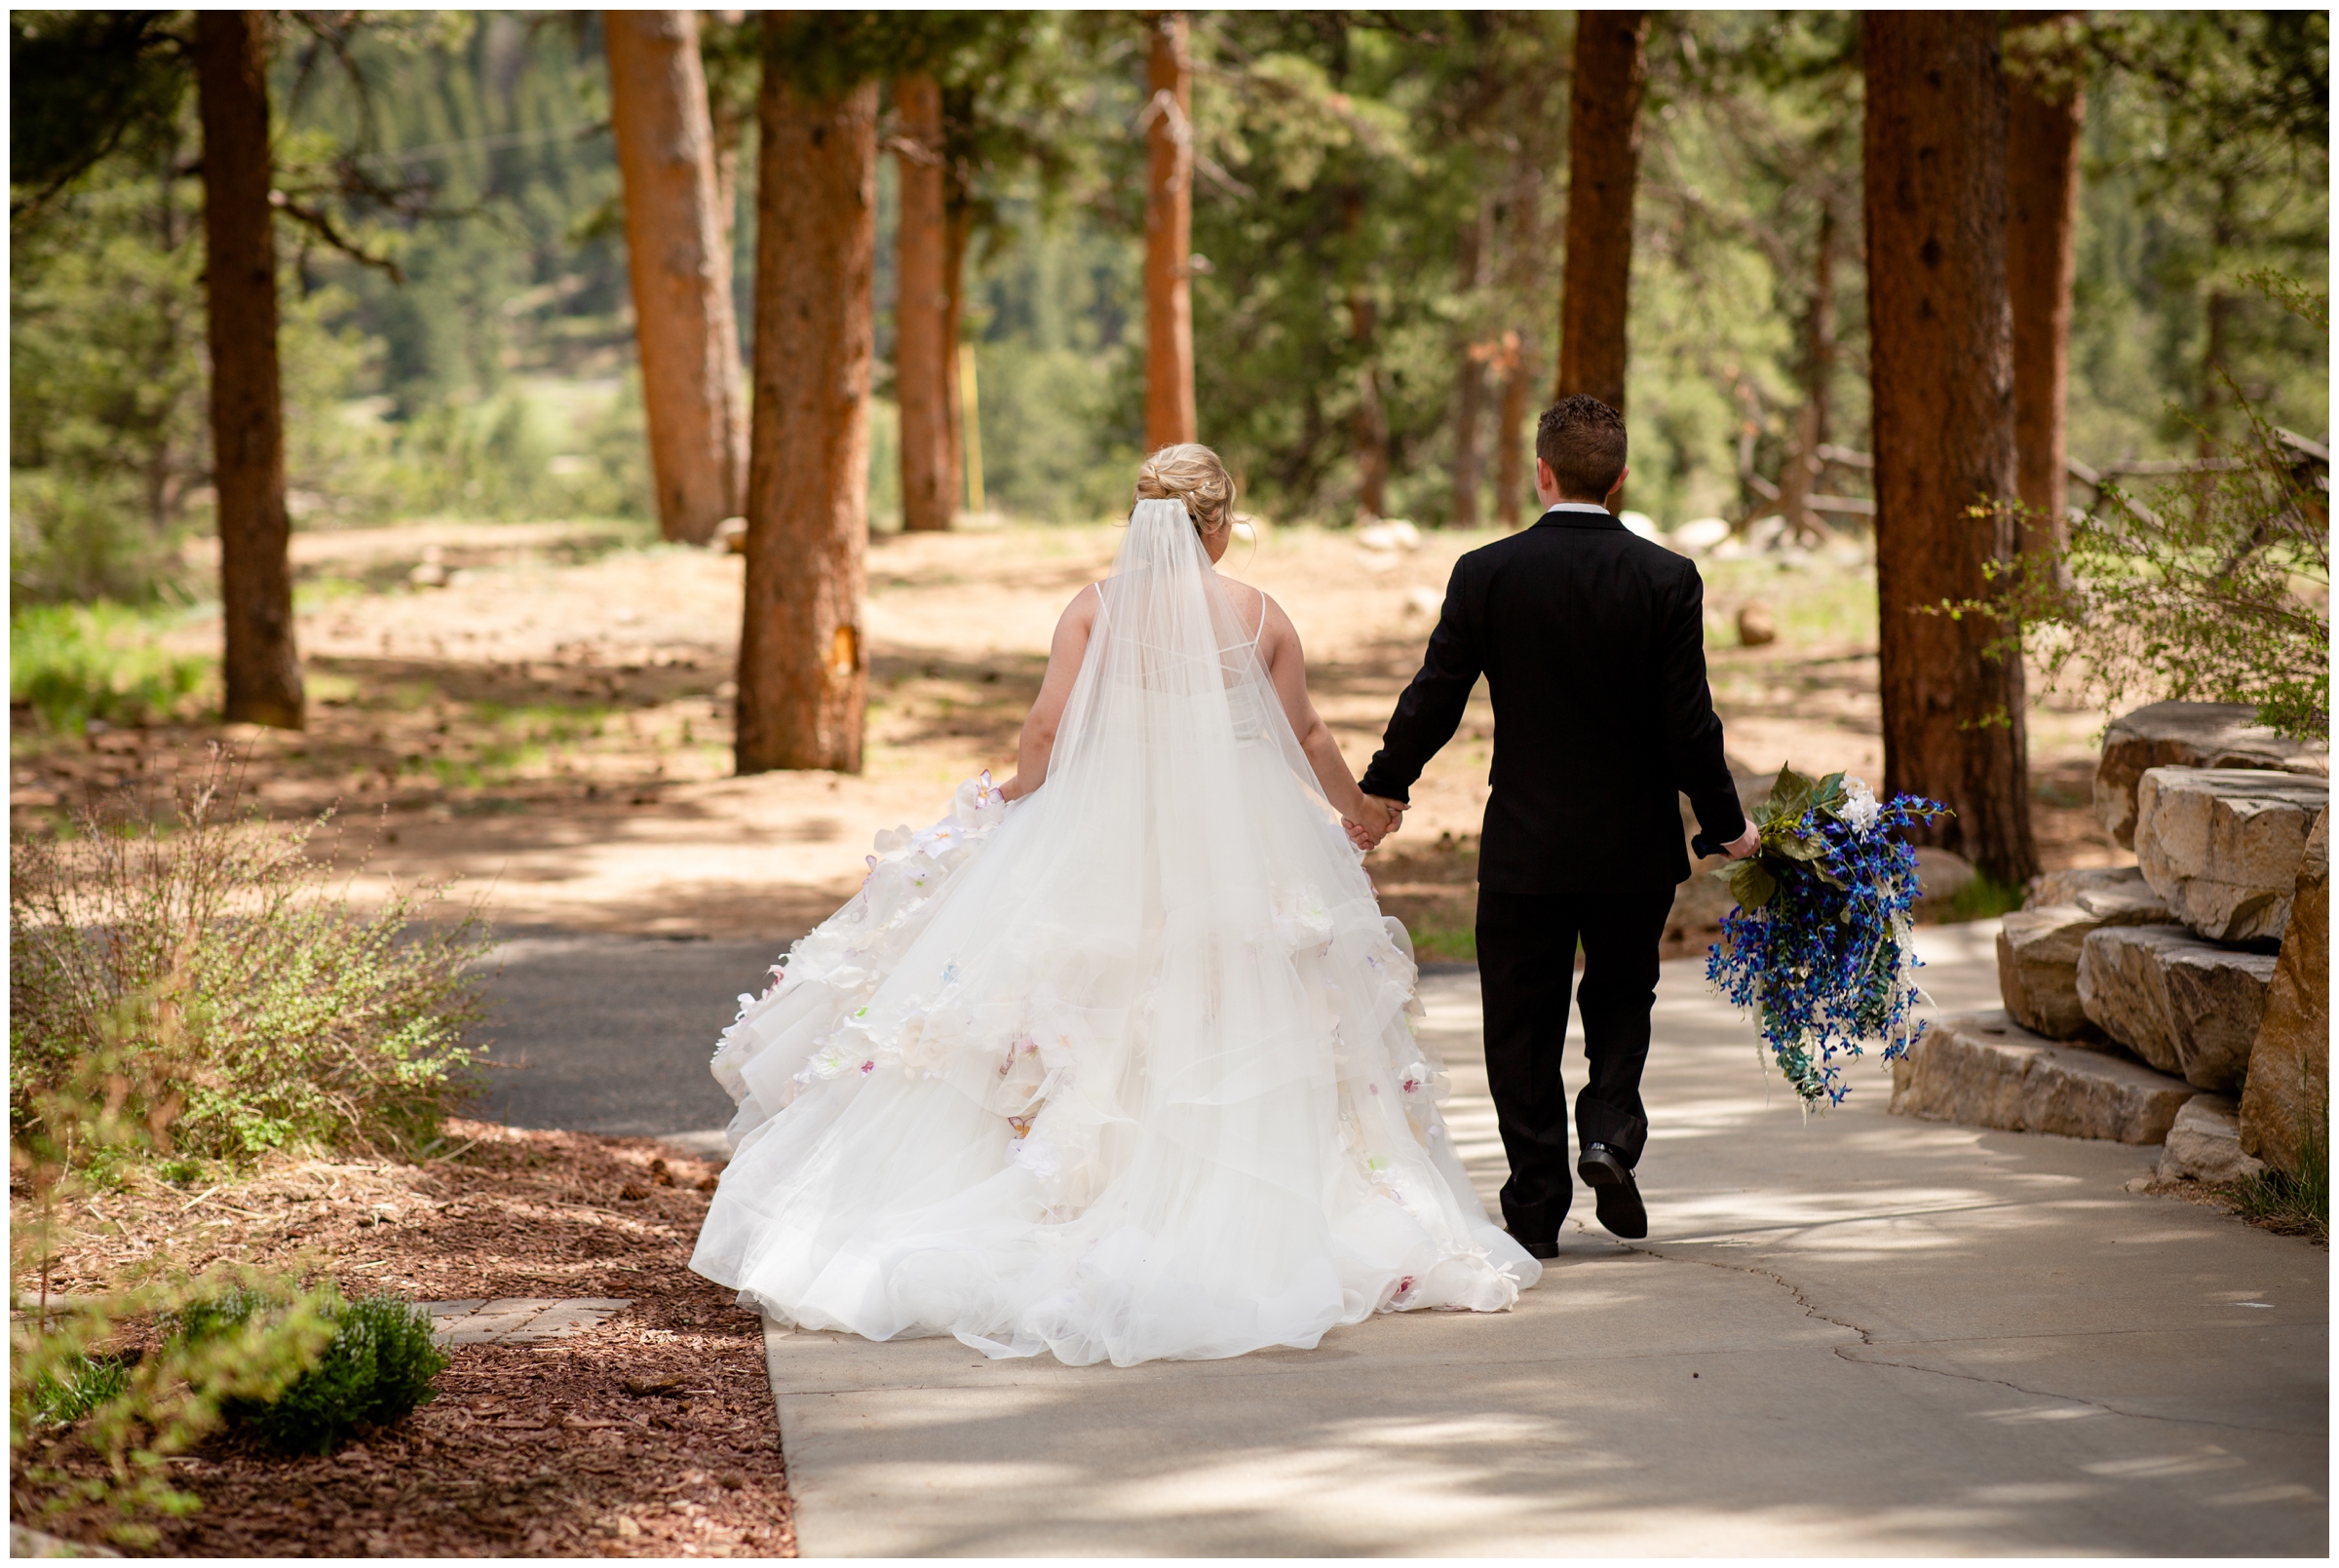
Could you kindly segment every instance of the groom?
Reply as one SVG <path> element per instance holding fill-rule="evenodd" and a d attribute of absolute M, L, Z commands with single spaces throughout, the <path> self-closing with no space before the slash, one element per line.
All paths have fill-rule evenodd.
<path fill-rule="evenodd" d="M 1705 676 L 1702 580 L 1689 560 L 1629 532 L 1608 509 L 1626 479 L 1627 433 L 1621 414 L 1591 397 L 1573 396 L 1545 411 L 1538 425 L 1536 481 L 1547 510 L 1532 528 L 1461 556 L 1420 670 L 1400 698 L 1361 786 L 1386 821 L 1361 824 L 1370 838 L 1395 829 L 1425 764 L 1454 733 L 1477 677 L 1488 678 L 1497 737 L 1481 841 L 1476 935 L 1488 1076 L 1512 1175 L 1500 1195 L 1507 1229 L 1531 1254 L 1550 1259 L 1573 1195 L 1561 1063 L 1572 987 L 1583 1013 L 1589 1080 L 1575 1100 L 1580 1172 L 1592 1187 L 1599 1222 L 1619 1238 L 1644 1238 L 1648 1221 L 1632 1175 L 1649 1134 L 1639 1085 L 1650 1042 L 1659 944 L 1676 885 L 1690 874 L 1674 794 L 1687 794 L 1706 836 L 1741 859 L 1759 843 L 1740 805 Z M 1572 983 L 1579 940 L 1586 966 L 1580 987 Z"/>

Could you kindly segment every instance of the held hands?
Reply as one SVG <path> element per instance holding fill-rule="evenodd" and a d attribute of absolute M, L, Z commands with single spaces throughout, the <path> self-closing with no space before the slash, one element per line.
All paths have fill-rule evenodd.
<path fill-rule="evenodd" d="M 1342 823 L 1353 843 L 1361 851 L 1369 851 L 1377 847 L 1381 841 L 1400 827 L 1407 803 L 1363 794 L 1361 798 L 1363 807 L 1358 817 L 1343 817 Z"/>

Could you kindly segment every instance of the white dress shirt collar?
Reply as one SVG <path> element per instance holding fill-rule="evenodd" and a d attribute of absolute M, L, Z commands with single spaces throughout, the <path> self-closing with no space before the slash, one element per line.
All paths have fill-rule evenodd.
<path fill-rule="evenodd" d="M 1594 513 L 1604 516 L 1612 516 L 1605 506 L 1595 503 L 1561 501 L 1551 504 L 1546 510 L 1546 516 L 1553 512 L 1570 512 Z"/>

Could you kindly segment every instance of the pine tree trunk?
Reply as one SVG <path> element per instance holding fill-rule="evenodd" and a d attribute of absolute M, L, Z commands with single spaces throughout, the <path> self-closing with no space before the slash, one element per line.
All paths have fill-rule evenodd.
<path fill-rule="evenodd" d="M 1586 393 L 1621 411 L 1624 406 L 1627 361 L 1627 327 L 1634 197 L 1640 142 L 1638 111 L 1646 75 L 1646 12 L 1578 12 L 1570 115 L 1570 181 L 1555 398 Z"/>
<path fill-rule="evenodd" d="M 941 93 L 934 76 L 919 73 L 895 82 L 895 99 L 902 147 L 897 154 L 899 183 L 896 396 L 898 401 L 904 528 L 909 531 L 946 531 L 952 519 L 950 407 L 943 381 L 952 356 L 944 352 L 950 302 L 944 280 L 948 247 L 944 190 Z"/>
<path fill-rule="evenodd" d="M 1353 335 L 1361 358 L 1358 370 L 1358 404 L 1355 419 L 1355 436 L 1359 469 L 1359 522 L 1373 522 L 1385 515 L 1388 454 L 1386 415 L 1381 395 L 1377 362 L 1377 303 L 1368 292 L 1359 289 L 1351 291 L 1348 301 Z"/>
<path fill-rule="evenodd" d="M 630 277 L 651 459 L 662 535 L 671 540 L 704 544 L 723 519 L 739 514 L 744 433 L 739 383 L 739 347 L 708 96 L 698 46 L 696 13 L 687 10 L 603 13 L 612 122 L 624 193 Z"/>
<path fill-rule="evenodd" d="M 2055 73 L 2010 80 L 2008 248 L 2016 439 L 2016 491 L 2025 508 L 2024 548 L 2051 546 L 2066 536 L 2066 401 L 2076 262 L 2075 232 L 2079 188 L 2080 135 L 2086 108 L 2074 59 Z"/>
<path fill-rule="evenodd" d="M 1833 278 L 1837 226 L 1833 205 L 1823 205 L 1817 236 L 1812 292 L 1805 312 L 1803 360 L 1804 402 L 1798 411 L 1793 444 L 1780 481 L 1780 513 L 1798 533 L 1817 536 L 1821 525 L 1808 505 L 1820 465 L 1818 449 L 1828 438 L 1829 391 L 1835 358 Z"/>
<path fill-rule="evenodd" d="M 1477 527 L 1480 476 L 1479 433 L 1486 389 L 1489 345 L 1476 341 L 1475 331 L 1464 331 L 1459 356 L 1452 480 L 1452 524 L 1460 529 Z M 1482 206 L 1475 220 L 1463 227 L 1460 242 L 1459 277 L 1471 308 L 1466 320 L 1476 323 L 1486 263 L 1488 214 Z"/>
<path fill-rule="evenodd" d="M 944 271 L 943 378 L 946 418 L 947 467 L 945 488 L 953 514 L 966 505 L 965 473 L 965 420 L 960 357 L 964 305 L 964 267 L 972 237 L 975 210 L 966 175 L 974 154 L 974 89 L 961 84 L 943 90 L 945 247 Z"/>
<path fill-rule="evenodd" d="M 861 770 L 867 655 L 860 618 L 865 576 L 868 400 L 873 352 L 877 86 L 868 82 L 828 98 L 810 98 L 787 81 L 792 33 L 819 21 L 765 18 L 765 58 L 759 116 L 753 417 L 736 742 L 737 769 L 743 774 L 781 769 Z"/>
<path fill-rule="evenodd" d="M 2011 307 L 2006 267 L 2007 101 L 1996 17 L 1986 12 L 1868 12 L 1863 19 L 1866 95 L 1863 139 L 1885 786 L 1940 800 L 1956 812 L 1926 835 L 2015 887 L 2038 869 L 2028 809 L 2022 669 L 2018 657 L 1994 658 L 1988 646 L 2002 631 L 1985 617 L 1925 613 L 1945 602 L 1990 597 L 1985 564 L 2013 561 L 2018 542 L 2012 518 L 1987 507 L 2013 499 L 2015 475 Z"/>
<path fill-rule="evenodd" d="M 270 194 L 272 181 L 265 13 L 199 10 L 195 17 L 195 55 L 202 127 L 213 475 L 220 546 L 225 719 L 297 730 L 304 727 L 304 690 L 293 621 L 278 335 L 279 315 Z"/>
<path fill-rule="evenodd" d="M 1530 487 L 1525 443 L 1535 368 L 1527 349 L 1533 333 L 1510 328 L 1500 338 L 1494 367 L 1500 379 L 1500 408 L 1493 485 L 1495 522 L 1507 529 L 1517 528 Z M 1522 139 L 1514 155 L 1505 218 L 1503 286 L 1507 310 L 1534 313 L 1529 304 L 1541 290 L 1546 252 L 1539 199 L 1544 167 L 1536 147 Z"/>
<path fill-rule="evenodd" d="M 1191 78 L 1187 19 L 1181 11 L 1152 15 L 1146 116 L 1148 158 L 1144 281 L 1147 323 L 1146 449 L 1197 440 L 1189 268 L 1192 196 Z"/>
<path fill-rule="evenodd" d="M 2204 303 L 2204 343 L 2196 409 L 2198 457 L 2205 462 L 2217 457 L 2216 435 L 2224 422 L 2225 395 L 2217 372 L 2225 368 L 2234 296 L 2220 285 L 2222 280 L 2211 278 Z M 2228 255 L 2240 240 L 2237 179 L 2228 169 L 2216 176 L 2216 196 L 2211 217 L 2210 255 Z M 2196 492 L 2196 518 L 2203 515 L 2207 493 L 2205 488 Z"/>
<path fill-rule="evenodd" d="M 1500 417 L 1496 445 L 1494 519 L 1502 528 L 1515 529 L 1519 525 L 1526 483 L 1524 445 L 1528 407 L 1530 372 L 1518 332 L 1506 332 L 1502 341 Z"/>

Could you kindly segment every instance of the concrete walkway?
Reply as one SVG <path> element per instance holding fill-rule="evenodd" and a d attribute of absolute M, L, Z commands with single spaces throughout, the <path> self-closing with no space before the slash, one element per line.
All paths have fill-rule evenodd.
<path fill-rule="evenodd" d="M 806 1555 L 2073 1554 L 2324 1554 L 2327 1550 L 2327 1252 L 2178 1201 L 2124 1192 L 2157 1151 L 1891 1119 L 1885 1074 L 1862 1068 L 1846 1108 L 1805 1122 L 1743 1020 L 1706 995 L 1699 962 L 1667 965 L 1647 1093 L 1657 1129 L 1641 1171 L 1654 1236 L 1630 1246 L 1571 1220 L 1562 1257 L 1510 1315 L 1389 1315 L 1328 1335 L 1319 1350 L 1124 1369 L 985 1359 L 949 1340 L 882 1344 L 771 1327 L 767 1340 L 800 1546 Z M 1453 1128 L 1489 1202 L 1504 1173 L 1479 1060 L 1476 979 L 1451 974 L 1424 980 L 1430 1029 L 1454 1070 Z M 1989 924 L 1923 932 L 1935 996 L 1949 1010 L 1994 1003 Z"/>

